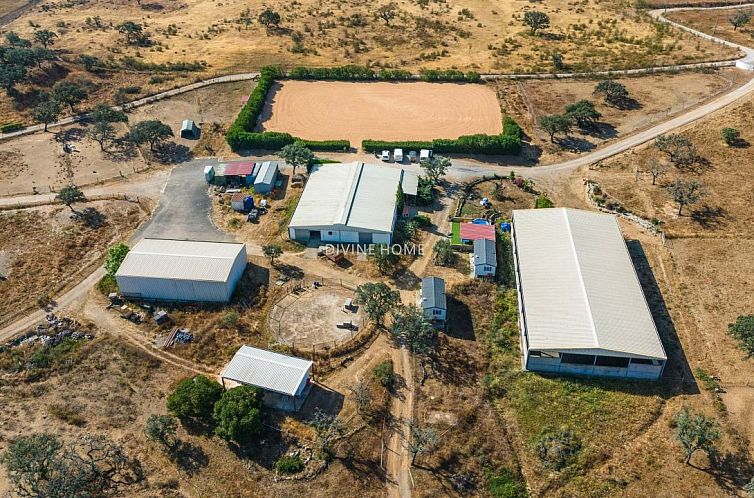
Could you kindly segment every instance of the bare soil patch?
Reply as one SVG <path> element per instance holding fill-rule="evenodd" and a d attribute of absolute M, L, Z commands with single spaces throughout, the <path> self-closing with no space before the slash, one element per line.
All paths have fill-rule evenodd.
<path fill-rule="evenodd" d="M 276 85 L 266 106 L 261 127 L 265 130 L 289 132 L 295 136 L 317 140 L 349 138 L 352 145 L 358 147 L 363 139 L 404 140 L 427 140 L 435 138 L 456 138 L 461 135 L 478 133 L 499 134 L 502 128 L 502 116 L 494 91 L 484 85 L 411 82 L 407 83 L 374 82 L 370 83 L 285 81 Z"/>
<path fill-rule="evenodd" d="M 318 289 L 308 289 L 289 296 L 275 305 L 270 320 L 271 331 L 282 343 L 302 348 L 315 346 L 324 347 L 331 347 L 351 338 L 364 327 L 364 316 L 360 306 L 354 305 L 354 311 L 344 309 L 344 301 L 349 298 L 355 300 L 354 292 L 345 288 L 325 286 Z M 357 326 L 357 330 L 339 328 L 335 325 L 348 321 Z"/>
<path fill-rule="evenodd" d="M 37 306 L 36 299 L 45 292 L 51 296 L 83 277 L 78 272 L 103 259 L 108 246 L 116 240 L 125 238 L 147 215 L 138 204 L 122 201 L 99 201 L 82 205 L 78 205 L 76 209 L 95 208 L 103 215 L 103 224 L 99 227 L 88 227 L 78 221 L 70 220 L 70 210 L 63 206 L 53 206 L 34 209 L 0 212 L 0 230 L 4 235 L 0 240 L 0 249 L 7 257 L 5 280 L 0 278 L 0 292 L 4 298 L 0 300 L 0 322 L 6 321 L 20 312 Z"/>

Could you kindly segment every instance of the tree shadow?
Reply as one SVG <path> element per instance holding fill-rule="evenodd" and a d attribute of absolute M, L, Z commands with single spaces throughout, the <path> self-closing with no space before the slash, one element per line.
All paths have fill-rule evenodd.
<path fill-rule="evenodd" d="M 102 213 L 93 207 L 87 207 L 82 210 L 77 211 L 71 215 L 72 218 L 82 222 L 86 227 L 96 229 L 103 227 L 107 222 L 107 217 Z"/>
<path fill-rule="evenodd" d="M 745 446 L 735 453 L 727 450 L 723 456 L 715 455 L 711 458 L 711 467 L 708 469 L 700 469 L 705 472 L 712 475 L 719 486 L 734 495 L 748 483 L 754 474 L 754 465 L 750 459 Z"/>
<path fill-rule="evenodd" d="M 407 268 L 396 271 L 393 275 L 393 281 L 397 288 L 403 290 L 411 290 L 416 288 L 420 284 L 421 280 L 416 274 Z"/>
<path fill-rule="evenodd" d="M 723 207 L 713 207 L 705 204 L 700 208 L 692 211 L 691 216 L 692 219 L 701 226 L 706 229 L 719 229 L 724 227 L 728 224 L 725 219 L 728 213 Z"/>
<path fill-rule="evenodd" d="M 70 127 L 72 128 L 67 128 L 54 133 L 53 137 L 56 142 L 63 144 L 67 143 L 80 141 L 84 139 L 86 135 L 86 130 L 81 127 Z"/>
<path fill-rule="evenodd" d="M 468 306 L 451 295 L 446 295 L 447 301 L 448 326 L 446 331 L 446 335 L 459 339 L 469 341 L 476 341 L 471 312 Z"/>
<path fill-rule="evenodd" d="M 465 349 L 465 345 L 453 343 L 446 338 L 441 338 L 439 346 L 432 365 L 432 370 L 435 376 L 442 382 L 449 385 L 468 387 L 476 385 L 478 381 L 478 377 L 479 373 L 474 362 Z"/>
<path fill-rule="evenodd" d="M 626 242 L 633 264 L 642 287 L 656 326 L 661 338 L 668 358 L 663 375 L 662 380 L 666 381 L 672 395 L 685 394 L 698 394 L 700 391 L 690 367 L 665 301 L 645 254 L 641 243 L 637 240 L 628 240 Z"/>
<path fill-rule="evenodd" d="M 582 133 L 586 135 L 605 140 L 608 139 L 617 137 L 617 129 L 612 125 L 608 123 L 602 122 L 598 122 L 591 126 L 579 128 Z"/>
<path fill-rule="evenodd" d="M 573 152 L 586 152 L 595 149 L 596 145 L 583 138 L 579 137 L 569 136 L 565 137 L 557 140 L 557 144 L 563 148 Z"/>
<path fill-rule="evenodd" d="M 191 151 L 187 146 L 173 142 L 167 142 L 157 146 L 152 153 L 155 159 L 164 164 L 176 164 L 186 162 L 192 159 L 193 155 Z"/>
<path fill-rule="evenodd" d="M 175 445 L 170 454 L 171 460 L 182 470 L 188 475 L 192 476 L 200 470 L 207 467 L 209 463 L 209 458 L 200 446 L 183 440 L 178 440 Z"/>
<path fill-rule="evenodd" d="M 637 100 L 631 97 L 626 97 L 615 103 L 610 103 L 606 104 L 623 111 L 632 110 L 637 110 L 643 107 L 641 103 Z"/>
<path fill-rule="evenodd" d="M 281 264 L 279 263 L 275 265 L 275 268 L 280 274 L 292 279 L 303 279 L 305 274 L 303 270 L 299 267 L 293 265 L 287 264 Z"/>
<path fill-rule="evenodd" d="M 104 151 L 105 157 L 109 160 L 115 162 L 126 162 L 136 157 L 138 149 L 130 142 L 123 138 L 114 139 L 112 146 Z"/>

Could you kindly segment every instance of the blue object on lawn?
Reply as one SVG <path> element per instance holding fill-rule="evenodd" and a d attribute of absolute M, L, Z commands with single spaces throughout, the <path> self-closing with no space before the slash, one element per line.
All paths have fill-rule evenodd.
<path fill-rule="evenodd" d="M 252 196 L 246 196 L 243 201 L 244 207 L 244 211 L 250 211 L 253 207 L 254 209 L 254 200 Z"/>
<path fill-rule="evenodd" d="M 478 219 L 473 219 L 471 223 L 473 224 L 480 225 L 488 225 L 490 224 L 487 220 L 476 218 Z"/>
<path fill-rule="evenodd" d="M 506 232 L 510 232 L 511 230 L 511 223 L 509 222 L 502 222 L 501 221 L 500 226 L 501 231 Z"/>

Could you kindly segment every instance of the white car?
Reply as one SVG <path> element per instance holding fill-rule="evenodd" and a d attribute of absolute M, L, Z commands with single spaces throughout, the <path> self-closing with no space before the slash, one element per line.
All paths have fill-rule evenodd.
<path fill-rule="evenodd" d="M 397 163 L 402 163 L 403 161 L 403 150 L 401 149 L 395 149 L 394 152 L 394 161 Z"/>
<path fill-rule="evenodd" d="M 383 161 L 387 162 L 390 161 L 390 151 L 388 150 L 383 150 L 380 155 L 380 159 Z"/>
<path fill-rule="evenodd" d="M 422 161 L 430 159 L 432 155 L 432 151 L 428 149 L 421 149 L 420 151 L 419 160 Z"/>

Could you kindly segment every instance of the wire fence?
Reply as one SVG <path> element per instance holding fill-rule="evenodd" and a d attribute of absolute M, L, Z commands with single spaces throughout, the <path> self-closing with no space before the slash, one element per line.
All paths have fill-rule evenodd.
<path fill-rule="evenodd" d="M 289 347 L 294 354 L 316 361 L 325 360 L 329 363 L 336 358 L 353 353 L 372 340 L 376 328 L 362 326 L 357 330 L 348 330 L 347 334 L 340 338 L 314 343 L 309 341 L 298 343 L 294 340 L 286 340 L 281 333 L 281 325 L 283 318 L 290 308 L 303 296 L 320 288 L 339 288 L 355 291 L 357 286 L 344 280 L 317 276 L 309 276 L 304 278 L 292 279 L 278 284 L 280 287 L 277 300 L 273 303 L 268 318 L 268 326 L 271 333 L 279 343 Z"/>
<path fill-rule="evenodd" d="M 44 198 L 32 201 L 4 202 L 0 205 L 0 211 L 9 210 L 25 209 L 50 205 L 63 205 L 62 201 L 58 200 L 54 197 L 47 195 Z M 140 196 L 126 193 L 113 193 L 111 194 L 96 194 L 87 196 L 87 201 L 119 200 L 141 204 L 143 199 Z"/>

